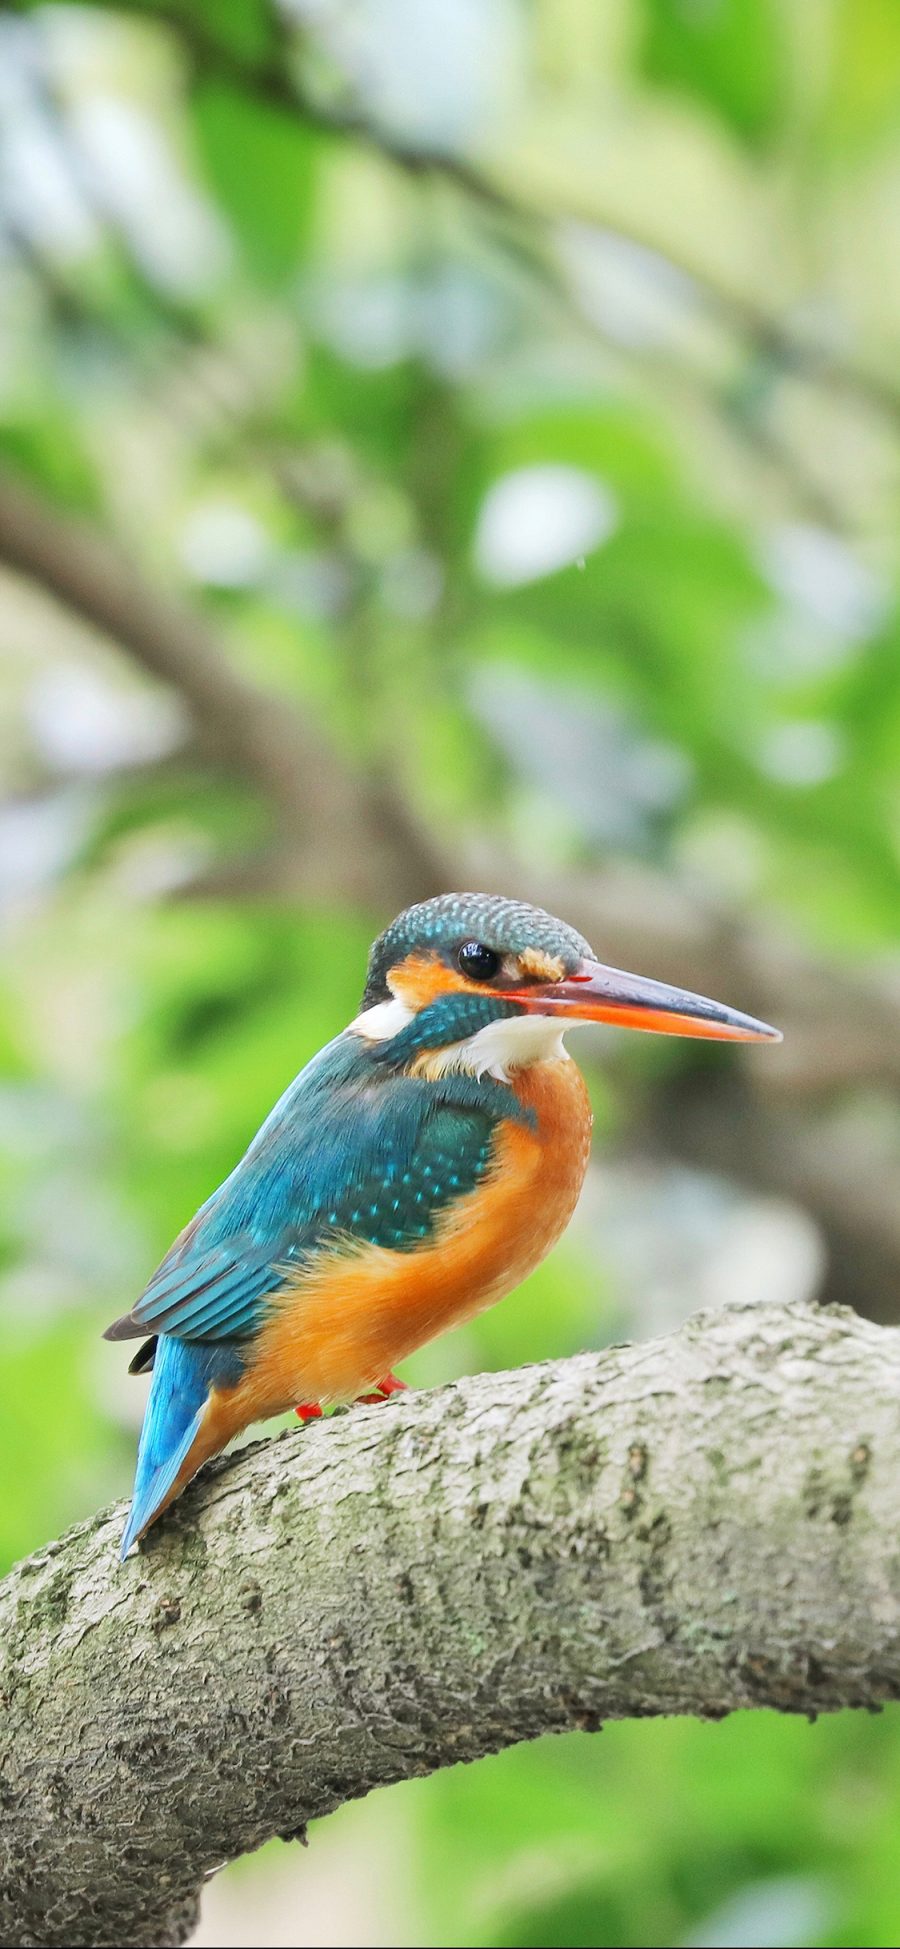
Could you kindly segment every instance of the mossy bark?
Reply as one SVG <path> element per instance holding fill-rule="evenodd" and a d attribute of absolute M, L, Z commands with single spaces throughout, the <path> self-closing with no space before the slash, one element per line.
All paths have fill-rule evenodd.
<path fill-rule="evenodd" d="M 1 1941 L 21 1945 L 177 1944 L 191 1931 L 203 1878 L 225 1861 L 377 1787 L 551 1731 L 596 1728 L 604 1719 L 676 1712 L 715 1718 L 746 1705 L 806 1713 L 879 1704 L 900 1694 L 900 1336 L 840 1311 L 760 1306 L 697 1316 L 670 1338 L 462 1383 L 296 1431 L 212 1466 L 123 1567 L 116 1560 L 123 1511 L 105 1512 L 16 1568 L 0 1591 L 3 1673 Z"/>

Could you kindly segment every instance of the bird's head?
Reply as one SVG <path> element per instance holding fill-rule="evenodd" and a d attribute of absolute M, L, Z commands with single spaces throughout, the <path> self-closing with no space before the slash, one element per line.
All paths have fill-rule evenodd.
<path fill-rule="evenodd" d="M 371 949 L 361 1013 L 352 1028 L 377 1046 L 382 1057 L 435 1074 L 449 1067 L 500 1076 L 559 1051 L 562 1032 L 579 1022 L 602 1022 L 663 1033 L 735 1041 L 780 1040 L 779 1031 L 717 1002 L 603 965 L 577 931 L 539 908 L 497 896 L 455 892 L 434 898 L 405 910 L 378 939 Z"/>

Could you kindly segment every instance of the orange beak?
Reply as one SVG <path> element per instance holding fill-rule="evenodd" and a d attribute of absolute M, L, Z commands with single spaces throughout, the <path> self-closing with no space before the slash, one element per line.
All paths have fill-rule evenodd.
<path fill-rule="evenodd" d="M 782 1032 L 749 1016 L 707 998 L 585 959 L 574 973 L 561 982 L 508 991 L 508 999 L 516 1001 L 530 1013 L 553 1015 L 562 1019 L 592 1021 L 665 1034 L 731 1041 L 780 1041 Z"/>

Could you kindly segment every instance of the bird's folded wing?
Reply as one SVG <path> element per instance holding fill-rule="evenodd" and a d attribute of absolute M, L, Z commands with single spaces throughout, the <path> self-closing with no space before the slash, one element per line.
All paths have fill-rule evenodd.
<path fill-rule="evenodd" d="M 243 1251 L 244 1241 L 238 1236 L 210 1250 L 203 1250 L 202 1239 L 196 1238 L 192 1247 L 175 1247 L 165 1259 L 131 1312 L 114 1323 L 106 1332 L 106 1339 L 132 1338 L 147 1333 L 175 1333 L 181 1337 L 200 1340 L 239 1339 L 254 1331 L 265 1294 L 277 1281 L 273 1271 L 271 1246 L 262 1250 L 246 1240 L 246 1257 Z"/>
<path fill-rule="evenodd" d="M 344 1128 L 340 1147 L 328 1141 L 331 1132 L 320 1131 L 307 1142 L 289 1145 L 287 1169 L 284 1148 L 251 1150 L 238 1168 L 176 1241 L 131 1312 L 107 1329 L 107 1338 L 121 1339 L 162 1332 L 193 1340 L 241 1340 L 255 1333 L 265 1315 L 267 1296 L 284 1285 L 286 1274 L 323 1249 L 375 1245 L 394 1251 L 413 1251 L 429 1237 L 441 1213 L 475 1188 L 490 1168 L 497 1117 L 467 1103 L 429 1101 L 426 1092 L 419 1117 L 404 1100 L 402 1116 L 387 1120 L 358 1113 Z"/>

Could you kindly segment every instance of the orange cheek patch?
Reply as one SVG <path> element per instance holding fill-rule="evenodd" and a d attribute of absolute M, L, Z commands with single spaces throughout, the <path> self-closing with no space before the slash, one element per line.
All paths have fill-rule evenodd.
<path fill-rule="evenodd" d="M 485 985 L 473 982 L 447 965 L 436 955 L 418 956 L 412 955 L 389 971 L 387 979 L 392 993 L 413 1012 L 417 1013 L 444 994 L 464 992 L 485 993 Z"/>
<path fill-rule="evenodd" d="M 412 955 L 389 971 L 387 979 L 392 993 L 406 1006 L 416 1013 L 446 993 L 477 993 L 482 995 L 492 992 L 490 984 L 474 981 L 448 965 L 436 954 Z M 562 960 L 538 948 L 525 948 L 510 966 L 508 978 L 514 984 L 516 980 L 552 984 L 560 982 L 566 975 Z"/>

